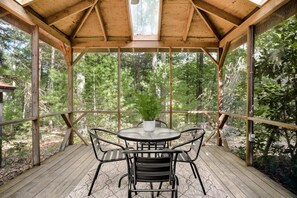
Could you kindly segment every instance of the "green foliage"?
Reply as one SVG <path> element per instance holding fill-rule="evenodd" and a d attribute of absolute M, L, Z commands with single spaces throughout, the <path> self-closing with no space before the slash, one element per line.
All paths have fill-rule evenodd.
<path fill-rule="evenodd" d="M 155 95 L 144 92 L 143 92 L 136 95 L 135 106 L 135 107 L 141 115 L 144 121 L 151 121 L 156 119 L 161 112 L 162 110 L 162 100 L 160 99 Z"/>

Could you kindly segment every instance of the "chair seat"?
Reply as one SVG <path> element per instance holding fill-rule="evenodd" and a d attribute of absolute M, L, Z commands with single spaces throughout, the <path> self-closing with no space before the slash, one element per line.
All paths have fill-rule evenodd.
<path fill-rule="evenodd" d="M 187 162 L 191 161 L 191 159 L 188 154 L 184 151 L 183 152 L 178 154 L 177 159 L 178 162 Z"/>
<path fill-rule="evenodd" d="M 127 159 L 125 157 L 125 155 L 122 151 L 124 150 L 121 149 L 114 149 L 106 151 L 102 159 L 102 161 L 107 162 L 118 161 Z"/>

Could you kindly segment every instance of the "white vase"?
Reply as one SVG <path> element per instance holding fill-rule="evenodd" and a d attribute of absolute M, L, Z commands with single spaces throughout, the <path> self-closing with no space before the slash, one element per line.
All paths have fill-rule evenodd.
<path fill-rule="evenodd" d="M 155 130 L 155 120 L 153 121 L 143 121 L 143 127 L 144 131 L 149 132 L 151 132 Z"/>

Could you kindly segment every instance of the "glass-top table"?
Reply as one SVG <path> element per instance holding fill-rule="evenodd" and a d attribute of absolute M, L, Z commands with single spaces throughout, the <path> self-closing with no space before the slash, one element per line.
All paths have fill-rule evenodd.
<path fill-rule="evenodd" d="M 118 134 L 118 137 L 122 139 L 130 141 L 143 142 L 156 142 L 169 141 L 177 139 L 181 136 L 181 133 L 180 132 L 173 129 L 168 128 L 164 128 L 156 127 L 154 131 L 150 132 L 147 132 L 143 130 L 143 127 L 136 127 L 134 128 L 128 128 L 120 130 Z"/>

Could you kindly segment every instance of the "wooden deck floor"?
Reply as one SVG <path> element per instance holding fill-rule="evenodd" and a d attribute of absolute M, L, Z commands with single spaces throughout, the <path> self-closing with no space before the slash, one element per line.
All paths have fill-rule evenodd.
<path fill-rule="evenodd" d="M 97 163 L 90 146 L 78 145 L 68 147 L 64 152 L 59 153 L 42 163 L 42 165 L 29 170 L 12 180 L 8 183 L 0 187 L 0 197 L 20 197 L 24 198 L 35 197 L 86 197 L 89 184 L 85 185 L 83 184 L 90 182 Z M 215 146 L 208 145 L 203 147 L 197 165 L 206 189 L 207 193 L 206 197 L 280 197 L 297 197 L 286 189 L 252 167 L 246 167 L 244 162 L 232 154 L 226 152 Z M 109 177 L 108 174 L 116 174 L 114 169 L 125 172 L 124 163 L 116 167 L 110 166 L 103 166 L 98 179 L 93 190 L 92 197 L 104 198 L 107 197 L 126 197 L 127 186 L 123 185 L 120 190 L 115 184 L 119 177 L 116 175 Z M 194 179 L 192 176 L 180 181 L 179 192 L 180 197 L 203 197 L 199 183 L 193 183 Z M 184 171 L 190 167 L 177 167 Z M 182 178 L 184 173 L 180 173 Z"/>

